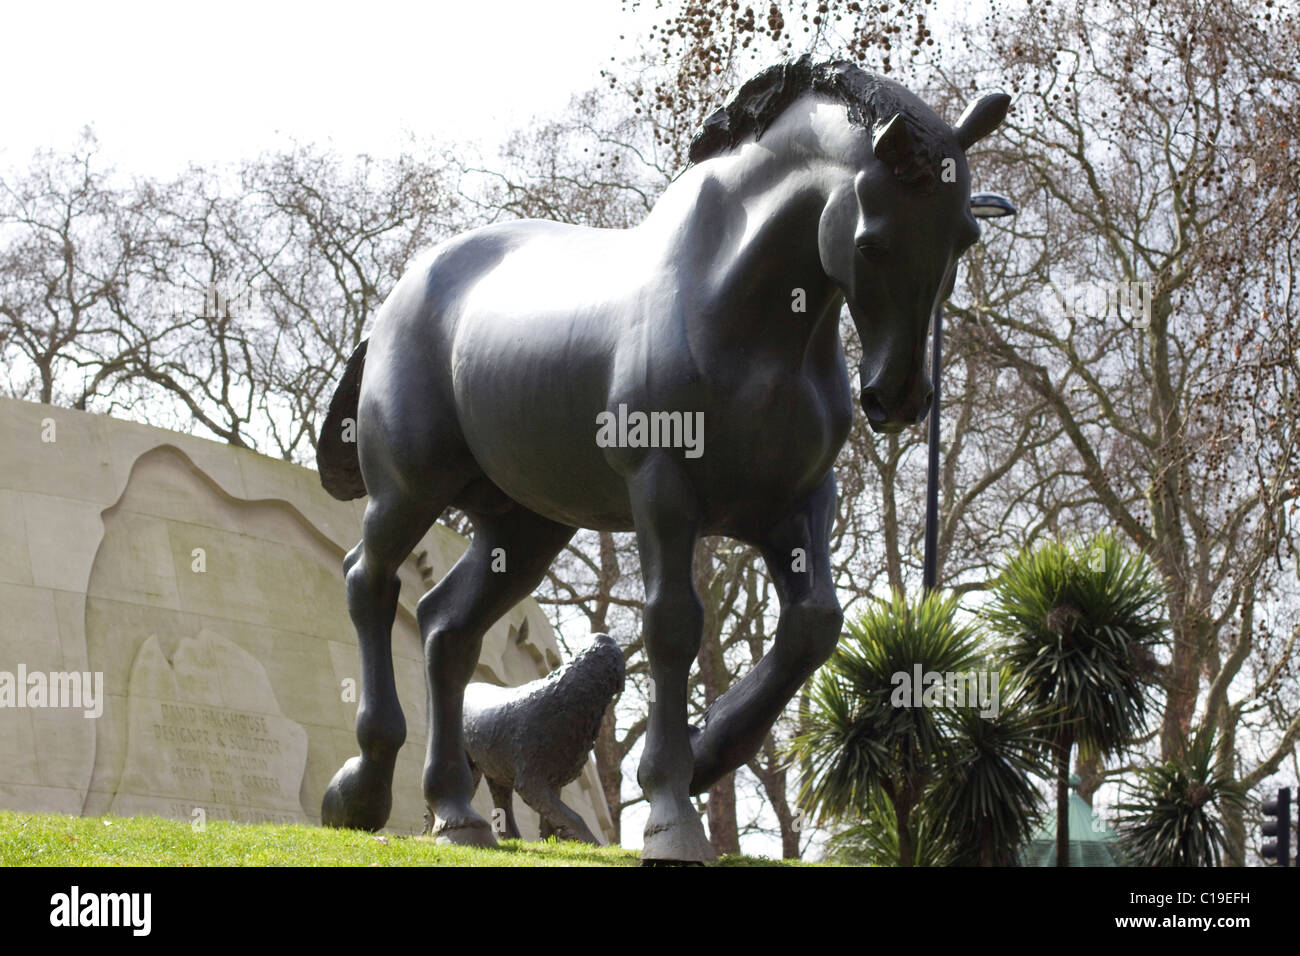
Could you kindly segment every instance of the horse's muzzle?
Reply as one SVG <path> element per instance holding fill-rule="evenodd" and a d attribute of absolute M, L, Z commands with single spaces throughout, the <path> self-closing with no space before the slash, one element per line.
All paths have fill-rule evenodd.
<path fill-rule="evenodd" d="M 893 408 L 887 407 L 881 399 L 879 390 L 872 388 L 866 388 L 861 391 L 860 400 L 869 425 L 873 432 L 880 434 L 894 434 L 900 432 L 909 426 L 923 421 L 930 410 L 932 390 L 928 388 L 922 393 L 915 394 L 909 401 Z"/>

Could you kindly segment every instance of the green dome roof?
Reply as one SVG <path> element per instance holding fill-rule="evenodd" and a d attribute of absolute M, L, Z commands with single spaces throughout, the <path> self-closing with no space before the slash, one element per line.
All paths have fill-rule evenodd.
<path fill-rule="evenodd" d="M 1113 867 L 1121 865 L 1114 846 L 1117 836 L 1094 812 L 1092 807 L 1078 794 L 1079 777 L 1072 775 L 1069 782 L 1072 788 L 1068 805 L 1069 831 L 1069 866 Z M 1056 815 L 1052 813 L 1045 817 L 1043 823 L 1035 832 L 1019 859 L 1020 866 L 1056 866 Z"/>

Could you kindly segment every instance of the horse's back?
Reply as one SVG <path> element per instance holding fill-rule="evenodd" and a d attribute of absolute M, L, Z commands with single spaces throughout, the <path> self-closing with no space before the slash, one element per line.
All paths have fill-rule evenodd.
<path fill-rule="evenodd" d="M 594 229 L 541 220 L 527 220 L 480 227 L 455 237 L 430 250 L 413 263 L 383 305 L 371 338 L 361 390 L 360 433 L 383 434 L 394 458 L 363 469 L 369 486 L 372 470 L 384 468 L 404 484 L 419 485 L 440 466 L 459 477 L 471 471 L 481 473 L 509 495 L 542 511 L 551 491 L 562 497 L 576 466 L 588 475 L 597 510 L 622 524 L 626 507 L 624 487 L 609 470 L 594 440 L 597 413 L 606 407 L 612 367 L 650 268 L 636 255 L 631 231 Z M 580 515 L 559 511 L 547 516 L 576 521 Z"/>
<path fill-rule="evenodd" d="M 521 220 L 478 227 L 440 243 L 417 259 L 406 272 L 376 318 L 375 338 L 383 336 L 405 349 L 417 340 L 438 337 L 450 348 L 462 322 L 473 323 L 475 333 L 490 334 L 492 322 L 571 320 L 576 306 L 626 292 L 629 275 L 625 266 L 632 231 L 589 228 L 546 220 Z"/>
<path fill-rule="evenodd" d="M 450 309 L 454 330 L 450 356 L 458 417 L 466 442 L 486 475 L 512 498 L 558 521 L 589 526 L 624 527 L 628 521 L 625 483 L 609 467 L 603 449 L 596 444 L 597 415 L 608 407 L 615 367 L 644 318 L 648 285 L 664 276 L 634 231 L 592 229 L 542 221 L 512 223 L 501 232 L 510 255 L 479 278 Z"/>

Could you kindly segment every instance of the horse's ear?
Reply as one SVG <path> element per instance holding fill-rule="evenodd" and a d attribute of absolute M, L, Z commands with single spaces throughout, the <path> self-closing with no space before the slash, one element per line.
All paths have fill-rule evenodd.
<path fill-rule="evenodd" d="M 901 114 L 895 113 L 891 118 L 877 126 L 873 135 L 873 152 L 876 157 L 892 167 L 899 167 L 905 165 L 913 150 L 913 141 Z"/>
<path fill-rule="evenodd" d="M 1009 95 L 998 92 L 988 94 L 973 101 L 968 105 L 954 128 L 957 139 L 963 150 L 969 149 L 969 147 L 995 130 L 1003 121 L 1007 113 L 1011 99 Z"/>

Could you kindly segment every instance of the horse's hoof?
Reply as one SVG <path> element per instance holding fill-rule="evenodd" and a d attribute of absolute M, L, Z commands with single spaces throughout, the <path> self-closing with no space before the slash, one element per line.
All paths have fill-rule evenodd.
<path fill-rule="evenodd" d="M 351 757 L 336 774 L 328 786 L 322 799 L 321 820 L 323 826 L 374 831 L 381 829 L 387 822 L 392 806 L 391 784 L 380 771 L 361 757 Z"/>
<path fill-rule="evenodd" d="M 692 812 L 683 815 L 673 822 L 661 824 L 655 824 L 653 811 L 650 820 L 647 824 L 641 858 L 643 864 L 656 864 L 661 863 L 684 864 L 709 862 L 717 859 L 716 852 L 706 837 L 704 829 L 697 815 Z"/>
<path fill-rule="evenodd" d="M 492 848 L 498 845 L 495 835 L 489 823 L 472 810 L 458 812 L 448 819 L 436 815 L 431 834 L 437 844 Z"/>

